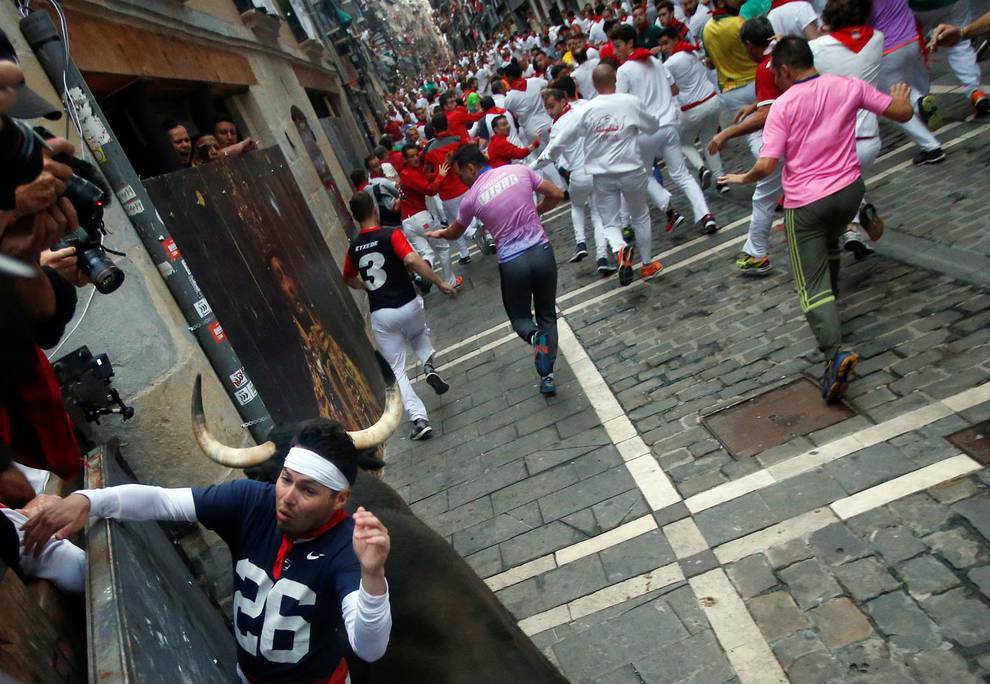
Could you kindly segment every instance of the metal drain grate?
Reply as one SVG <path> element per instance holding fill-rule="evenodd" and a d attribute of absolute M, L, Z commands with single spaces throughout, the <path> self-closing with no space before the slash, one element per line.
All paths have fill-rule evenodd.
<path fill-rule="evenodd" d="M 982 465 L 990 465 L 990 419 L 974 426 L 953 434 L 947 437 L 948 441 Z"/>

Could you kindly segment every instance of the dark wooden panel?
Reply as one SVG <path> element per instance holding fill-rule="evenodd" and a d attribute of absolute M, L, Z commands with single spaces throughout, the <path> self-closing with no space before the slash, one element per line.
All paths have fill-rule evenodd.
<path fill-rule="evenodd" d="M 167 175 L 146 182 L 149 192 L 199 284 L 276 423 L 322 416 L 336 419 L 351 429 L 367 425 L 381 413 L 382 380 L 362 319 L 279 148 L 272 148 Z"/>

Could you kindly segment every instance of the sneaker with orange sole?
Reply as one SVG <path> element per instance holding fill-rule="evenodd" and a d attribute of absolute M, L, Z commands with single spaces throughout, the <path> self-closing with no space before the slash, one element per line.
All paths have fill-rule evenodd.
<path fill-rule="evenodd" d="M 974 108 L 976 116 L 980 117 L 985 116 L 990 112 L 990 100 L 984 91 L 977 89 L 971 93 L 971 102 Z"/>
<path fill-rule="evenodd" d="M 646 281 L 654 279 L 660 274 L 663 269 L 662 263 L 657 262 L 652 262 L 642 267 L 640 273 L 642 280 Z"/>

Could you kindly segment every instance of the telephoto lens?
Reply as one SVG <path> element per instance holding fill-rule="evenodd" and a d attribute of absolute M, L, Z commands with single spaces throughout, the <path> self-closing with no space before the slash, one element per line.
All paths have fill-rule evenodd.
<path fill-rule="evenodd" d="M 15 187 L 34 181 L 43 169 L 44 159 L 43 155 L 44 143 L 34 131 L 24 123 L 5 115 L 0 115 L 0 210 L 13 210 L 16 206 Z"/>

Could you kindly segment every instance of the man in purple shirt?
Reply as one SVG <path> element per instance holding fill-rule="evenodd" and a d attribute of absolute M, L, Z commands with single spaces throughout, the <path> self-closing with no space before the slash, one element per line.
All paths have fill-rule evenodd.
<path fill-rule="evenodd" d="M 563 198 L 563 191 L 526 166 L 513 164 L 493 169 L 477 145 L 463 145 L 452 157 L 453 168 L 470 190 L 463 195 L 456 220 L 445 229 L 427 233 L 429 237 L 456 240 L 475 217 L 483 223 L 495 242 L 498 256 L 503 304 L 514 331 L 534 348 L 536 370 L 541 377 L 540 392 L 545 395 L 556 394 L 553 372 L 557 351 L 557 330 L 555 309 L 557 270 L 554 254 L 538 214 L 553 209 Z M 544 197 L 538 206 L 534 201 L 533 192 Z"/>

